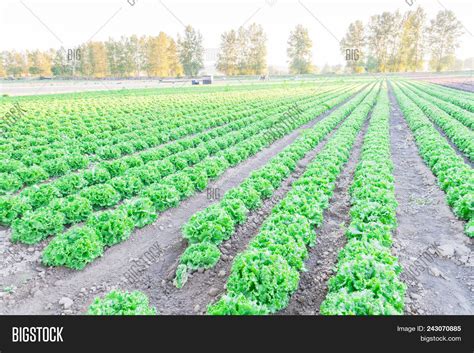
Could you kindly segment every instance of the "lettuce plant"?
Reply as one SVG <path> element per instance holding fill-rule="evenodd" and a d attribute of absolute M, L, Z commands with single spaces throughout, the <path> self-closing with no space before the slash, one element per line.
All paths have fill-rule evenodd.
<path fill-rule="evenodd" d="M 31 205 L 27 202 L 26 202 L 24 198 L 18 196 L 12 197 L 0 196 L 0 224 L 7 226 L 11 225 L 14 219 L 15 219 L 23 214 L 27 211 L 31 210 Z"/>
<path fill-rule="evenodd" d="M 210 268 L 214 266 L 218 261 L 221 255 L 220 251 L 216 245 L 208 242 L 200 242 L 202 243 L 192 244 L 189 246 L 187 248 L 180 258 L 180 263 L 186 265 L 190 269 L 206 268 Z"/>
<path fill-rule="evenodd" d="M 25 198 L 27 202 L 31 205 L 34 210 L 40 207 L 48 205 L 53 199 L 59 197 L 60 193 L 58 189 L 50 184 L 44 184 L 39 186 L 35 185 L 25 189 L 21 192 L 21 196 Z"/>
<path fill-rule="evenodd" d="M 100 238 L 103 244 L 110 246 L 123 241 L 129 237 L 134 227 L 134 221 L 121 209 L 116 209 L 118 210 L 105 211 L 92 215 L 87 222 L 87 226 L 94 230 Z"/>
<path fill-rule="evenodd" d="M 58 234 L 64 229 L 65 218 L 63 214 L 48 207 L 44 207 L 34 211 L 29 211 L 25 213 L 21 219 L 15 219 L 12 223 L 12 241 L 17 242 L 21 242 L 27 244 L 34 244 L 39 242 L 49 236 Z"/>
<path fill-rule="evenodd" d="M 125 210 L 129 218 L 134 222 L 134 227 L 141 228 L 152 223 L 156 220 L 157 216 L 155 208 L 153 203 L 150 199 L 142 197 L 133 200 L 129 200 L 121 206 L 123 210 Z"/>
<path fill-rule="evenodd" d="M 115 190 L 112 185 L 106 184 L 99 185 L 94 185 L 83 189 L 80 193 L 81 196 L 89 200 L 95 209 L 113 206 L 118 203 L 121 198 L 120 193 Z"/>
<path fill-rule="evenodd" d="M 137 291 L 130 292 L 113 290 L 107 294 L 102 298 L 95 298 L 91 305 L 89 307 L 87 313 L 89 315 L 123 315 L 127 316 L 136 315 L 156 315 L 156 309 L 150 306 L 147 296 L 141 292 Z"/>
<path fill-rule="evenodd" d="M 225 295 L 220 298 L 217 302 L 213 304 L 208 306 L 207 311 L 208 315 L 267 315 L 270 311 L 264 306 L 259 305 L 258 303 L 247 298 L 244 295 L 240 294 L 236 296 L 231 296 Z"/>
<path fill-rule="evenodd" d="M 46 247 L 43 252 L 42 261 L 46 266 L 63 266 L 78 270 L 82 269 L 96 258 L 102 255 L 104 245 L 95 231 L 88 227 L 80 227 L 78 228 L 74 228 L 55 237 Z"/>
<path fill-rule="evenodd" d="M 183 227 L 183 235 L 191 244 L 206 241 L 216 244 L 219 244 L 230 237 L 234 229 L 234 221 L 220 205 L 214 205 L 204 210 L 193 215 L 187 223 Z"/>
<path fill-rule="evenodd" d="M 175 207 L 179 204 L 180 200 L 180 194 L 174 186 L 166 184 L 157 183 L 150 186 L 146 188 L 142 191 L 141 196 L 149 198 L 153 203 L 156 210 L 160 212 L 164 211 L 170 208 Z"/>
<path fill-rule="evenodd" d="M 249 250 L 239 255 L 238 255 L 233 264 L 231 274 L 228 279 L 227 286 L 227 290 L 230 296 L 235 296 L 242 294 L 249 299 L 255 301 L 261 305 L 266 307 L 271 313 L 283 309 L 288 303 L 289 295 L 297 289 L 299 278 L 298 271 L 291 267 L 282 256 L 265 251 L 259 250 Z"/>

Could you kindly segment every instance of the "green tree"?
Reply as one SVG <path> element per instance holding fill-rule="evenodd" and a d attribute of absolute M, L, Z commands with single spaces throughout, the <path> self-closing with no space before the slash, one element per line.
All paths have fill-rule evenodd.
<path fill-rule="evenodd" d="M 429 64 L 431 69 L 437 71 L 437 72 L 445 70 L 452 65 L 455 59 L 455 50 L 459 45 L 459 37 L 463 34 L 462 25 L 451 10 L 439 11 L 435 19 L 431 20 L 431 24 L 428 28 L 428 35 L 427 42 L 431 56 Z"/>
<path fill-rule="evenodd" d="M 179 56 L 178 55 L 176 42 L 171 38 L 169 38 L 169 41 L 167 49 L 168 63 L 169 71 L 168 76 L 173 77 L 180 77 L 184 74 L 183 68 L 179 60 Z"/>
<path fill-rule="evenodd" d="M 239 70 L 239 44 L 236 31 L 232 29 L 228 32 L 224 32 L 221 36 L 221 41 L 220 48 L 217 59 L 216 68 L 227 75 L 234 75 L 238 74 Z"/>
<path fill-rule="evenodd" d="M 380 15 L 371 16 L 368 26 L 368 34 L 367 41 L 369 52 L 369 57 L 376 62 L 371 62 L 371 66 L 375 66 L 375 71 L 384 72 L 396 71 L 399 61 L 399 56 L 398 51 L 400 43 L 403 19 L 399 11 L 393 12 L 395 13 L 384 12 Z"/>
<path fill-rule="evenodd" d="M 266 73 L 267 69 L 266 54 L 267 56 L 266 41 L 266 36 L 261 25 L 252 23 L 247 30 L 248 41 L 247 62 L 247 66 L 249 69 L 251 74 L 258 75 Z"/>
<path fill-rule="evenodd" d="M 61 47 L 60 49 L 53 51 L 52 56 L 51 54 L 52 58 L 51 70 L 53 75 L 56 76 L 71 76 L 72 74 L 72 65 L 68 63 L 66 55 L 65 47 Z"/>
<path fill-rule="evenodd" d="M 8 76 L 20 77 L 27 74 L 28 68 L 26 55 L 22 53 L 15 51 L 8 51 L 5 56 L 4 59 L 5 70 Z"/>
<path fill-rule="evenodd" d="M 399 60 L 398 71 L 416 71 L 422 69 L 423 65 L 424 49 L 425 29 L 426 15 L 424 11 L 420 6 L 414 11 L 408 11 L 405 15 L 402 28 L 402 32 L 399 51 Z"/>
<path fill-rule="evenodd" d="M 303 74 L 310 73 L 312 68 L 312 42 L 309 36 L 308 30 L 301 25 L 297 25 L 295 29 L 291 32 L 289 37 L 288 42 L 287 54 L 289 58 L 289 68 L 291 73 L 296 74 Z"/>
<path fill-rule="evenodd" d="M 353 72 L 360 73 L 364 71 L 365 51 L 366 42 L 364 26 L 361 21 L 357 20 L 349 25 L 348 29 L 344 38 L 341 40 L 340 47 L 341 52 L 345 59 L 347 67 Z M 349 57 L 347 56 L 349 53 Z"/>
<path fill-rule="evenodd" d="M 89 42 L 84 44 L 80 47 L 81 57 L 79 64 L 79 71 L 83 76 L 97 78 L 105 78 L 110 71 L 108 67 L 108 62 L 106 45 L 102 42 L 95 42 Z"/>
<path fill-rule="evenodd" d="M 184 38 L 178 37 L 178 47 L 179 57 L 184 70 L 184 73 L 188 76 L 196 76 L 201 68 L 203 68 L 203 56 L 204 50 L 202 42 L 203 41 L 201 33 L 189 25 L 185 29 Z"/>
<path fill-rule="evenodd" d="M 0 52 L 0 77 L 4 77 L 6 76 L 6 72 L 5 67 L 4 58 L 6 54 L 6 52 Z"/>
<path fill-rule="evenodd" d="M 132 63 L 131 67 L 132 71 L 135 77 L 139 77 L 142 71 L 145 70 L 147 62 L 147 45 L 146 43 L 147 39 L 145 36 L 139 37 L 135 35 L 132 35 L 129 40 L 128 45 L 131 53 L 132 59 Z"/>

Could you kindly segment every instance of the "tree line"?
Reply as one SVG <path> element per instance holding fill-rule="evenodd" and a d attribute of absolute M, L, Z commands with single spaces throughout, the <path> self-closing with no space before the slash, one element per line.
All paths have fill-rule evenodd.
<path fill-rule="evenodd" d="M 422 70 L 426 59 L 430 70 L 438 72 L 463 66 L 455 59 L 455 50 L 459 45 L 459 38 L 463 33 L 463 27 L 452 11 L 447 10 L 439 11 L 435 18 L 428 22 L 426 12 L 419 6 L 417 9 L 408 11 L 403 14 L 398 11 L 392 12 L 385 12 L 370 17 L 368 23 L 364 25 L 362 21 L 358 20 L 350 24 L 345 35 L 340 44 L 341 53 L 347 56 L 347 67 L 353 72 L 410 72 Z M 349 55 L 356 51 L 356 57 Z"/>
<path fill-rule="evenodd" d="M 5 51 L 0 53 L 0 77 L 50 76 L 103 78 L 108 77 L 125 78 L 145 76 L 150 77 L 171 77 L 196 76 L 204 66 L 204 50 L 202 33 L 188 25 L 182 35 L 178 35 L 177 41 L 162 31 L 156 36 L 123 36 L 117 40 L 91 41 L 73 49 L 61 48 L 57 50 L 39 51 Z M 434 71 L 462 68 L 463 62 L 456 61 L 455 50 L 459 45 L 459 38 L 464 30 L 452 11 L 441 11 L 428 23 L 425 11 L 419 7 L 403 14 L 398 11 L 372 15 L 366 25 L 359 20 L 350 24 L 340 44 L 341 53 L 346 60 L 346 67 L 324 65 L 322 73 L 329 72 L 401 72 L 422 70 L 427 58 L 430 69 Z M 278 71 L 267 65 L 266 35 L 261 25 L 253 23 L 246 27 L 242 26 L 222 33 L 215 66 L 218 71 L 226 75 L 260 75 Z M 288 68 L 291 74 L 305 74 L 321 71 L 314 66 L 312 56 L 313 42 L 306 27 L 298 25 L 290 32 L 287 43 Z M 472 57 L 465 64 L 472 66 Z"/>

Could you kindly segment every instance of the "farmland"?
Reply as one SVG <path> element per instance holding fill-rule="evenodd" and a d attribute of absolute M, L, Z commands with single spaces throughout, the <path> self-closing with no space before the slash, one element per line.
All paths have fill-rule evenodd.
<path fill-rule="evenodd" d="M 191 87 L 173 87 L 10 97 L 1 98 L 0 177 L 1 284 L 0 313 L 5 314 L 232 314 L 306 314 L 339 315 L 472 314 L 472 252 L 474 233 L 474 94 L 410 77 L 330 76 L 308 80 Z M 113 303 L 126 303 L 121 308 L 116 310 Z"/>

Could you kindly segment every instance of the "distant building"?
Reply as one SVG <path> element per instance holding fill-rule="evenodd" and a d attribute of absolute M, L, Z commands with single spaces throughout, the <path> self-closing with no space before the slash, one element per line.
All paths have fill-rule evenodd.
<path fill-rule="evenodd" d="M 204 75 L 199 78 L 192 79 L 191 84 L 192 82 L 192 85 L 208 84 L 212 84 L 213 82 L 213 75 Z"/>
<path fill-rule="evenodd" d="M 202 80 L 203 84 L 212 84 L 213 82 L 213 75 L 206 75 L 202 77 Z"/>

